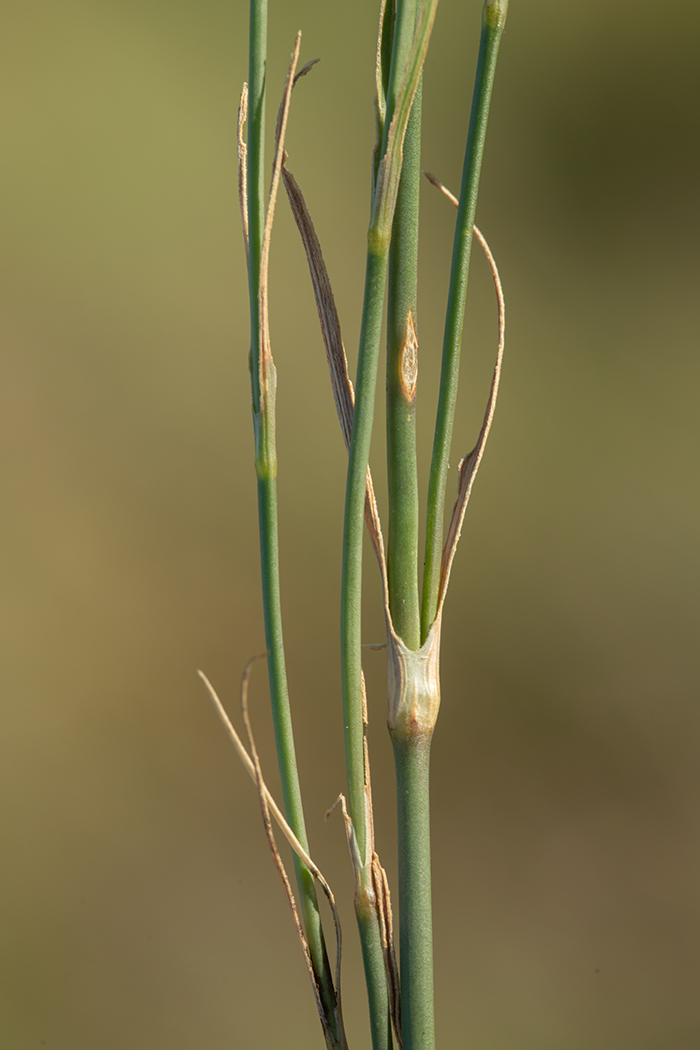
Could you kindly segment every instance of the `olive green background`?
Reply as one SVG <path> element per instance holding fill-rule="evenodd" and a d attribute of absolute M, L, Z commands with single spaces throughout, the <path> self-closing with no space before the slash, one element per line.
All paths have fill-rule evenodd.
<path fill-rule="evenodd" d="M 291 920 L 260 829 L 257 801 L 194 672 L 202 666 L 237 715 L 237 683 L 245 660 L 264 647 L 258 575 L 244 255 L 235 192 L 235 112 L 247 62 L 247 10 L 241 0 L 5 0 L 0 17 L 0 340 L 1 459 L 0 1046 L 9 1050 L 205 1050 L 321 1047 L 321 1034 Z M 442 705 L 434 747 L 435 940 L 439 1046 L 478 1050 L 696 1050 L 700 1043 L 698 531 L 700 135 L 700 8 L 693 2 L 512 0 L 493 102 L 478 218 L 499 260 L 508 299 L 509 331 L 500 405 L 464 532 L 445 613 Z M 340 817 L 322 818 L 344 784 L 338 668 L 338 599 L 345 455 L 335 419 L 305 260 L 283 198 L 271 248 L 272 343 L 278 368 L 282 579 L 292 696 L 312 849 L 339 896 L 346 938 L 345 1004 L 352 1049 L 369 1046 L 348 859 Z M 359 321 L 373 123 L 374 2 L 271 2 L 269 76 L 271 129 L 295 30 L 304 29 L 302 60 L 323 59 L 295 93 L 287 147 L 326 253 L 353 369 Z M 426 71 L 424 165 L 458 188 L 482 5 L 442 0 Z M 419 406 L 423 487 L 430 444 L 453 211 L 426 182 L 423 198 Z M 495 348 L 495 307 L 485 263 L 474 255 L 454 465 L 475 439 Z M 384 654 L 367 652 L 379 850 L 395 885 L 392 760 L 384 725 Z M 264 669 L 256 669 L 251 706 L 269 783 L 276 785 Z M 375 567 L 367 560 L 367 642 L 383 636 Z M 374 463 L 382 493 L 382 419 L 377 420 Z"/>

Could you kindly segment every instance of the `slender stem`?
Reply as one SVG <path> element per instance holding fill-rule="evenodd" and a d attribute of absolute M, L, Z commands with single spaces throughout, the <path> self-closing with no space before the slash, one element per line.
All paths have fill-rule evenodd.
<path fill-rule="evenodd" d="M 455 231 L 449 292 L 444 335 L 440 391 L 429 483 L 426 525 L 426 547 L 421 618 L 422 639 L 426 638 L 437 612 L 442 552 L 444 505 L 447 475 L 457 394 L 461 346 L 472 236 L 488 116 L 498 51 L 507 11 L 507 0 L 487 0 L 484 7 L 480 45 Z"/>
<path fill-rule="evenodd" d="M 367 813 L 361 655 L 362 560 L 365 490 L 373 421 L 383 308 L 386 288 L 389 248 L 400 177 L 405 134 L 433 24 L 437 0 L 425 0 L 414 36 L 415 11 L 405 2 L 398 5 L 393 41 L 409 39 L 405 69 L 400 70 L 393 60 L 388 94 L 395 102 L 387 106 L 380 160 L 375 181 L 370 225 L 352 432 L 350 444 L 345 507 L 341 607 L 341 666 L 349 812 L 353 824 L 365 882 L 369 876 L 371 833 Z M 373 901 L 368 884 L 356 901 L 370 1007 L 381 1004 L 381 1009 L 372 1020 L 373 1050 L 390 1050 L 392 1033 L 382 1018 L 388 1015 L 389 992 L 384 964 L 377 953 L 378 919 L 375 907 L 365 915 L 365 905 Z M 411 30 L 407 39 L 398 21 L 400 17 Z"/>
<path fill-rule="evenodd" d="M 361 665 L 361 594 L 365 488 L 373 419 L 378 358 L 387 267 L 387 252 L 369 250 L 367 260 L 364 299 L 352 434 L 349 454 L 344 527 L 341 608 L 342 676 L 344 713 L 346 762 L 348 782 L 348 807 L 355 831 L 358 849 L 364 866 L 371 858 L 366 857 L 369 835 L 365 802 L 364 732 Z"/>
<path fill-rule="evenodd" d="M 257 364 L 260 348 L 260 328 L 259 307 L 260 269 L 265 218 L 265 187 L 264 183 L 265 155 L 264 141 L 265 133 L 265 92 L 267 36 L 267 0 L 251 0 L 250 9 L 248 109 L 247 168 L 249 251 L 249 284 L 251 335 L 251 372 L 254 412 L 260 409 L 259 371 Z"/>
<path fill-rule="evenodd" d="M 389 511 L 387 554 L 390 606 L 395 631 L 410 649 L 420 648 L 420 601 L 418 587 L 418 548 L 419 514 L 416 448 L 416 390 L 418 359 L 418 347 L 416 330 L 417 302 L 418 218 L 419 211 L 421 90 L 419 85 L 408 124 L 404 145 L 404 158 L 394 219 L 389 260 L 387 322 L 387 456 Z"/>
<path fill-rule="evenodd" d="M 431 737 L 430 733 L 417 737 L 405 738 L 392 733 L 396 771 L 398 824 L 401 1001 L 403 1050 L 435 1050 L 434 1008 L 429 795 L 429 770 Z"/>
<path fill-rule="evenodd" d="M 396 0 L 396 8 L 391 46 L 391 55 L 386 96 L 386 104 L 387 116 L 382 152 L 386 151 L 388 128 L 396 108 L 414 36 L 416 21 L 417 0 Z"/>
<path fill-rule="evenodd" d="M 391 1050 L 393 1044 L 391 1016 L 390 1012 L 385 963 L 380 926 L 378 921 L 375 892 L 372 883 L 371 868 L 368 864 L 361 874 L 359 891 L 355 899 L 355 908 L 361 944 L 368 997 L 371 1037 L 373 1050 Z"/>
<path fill-rule="evenodd" d="M 308 853 L 308 845 L 296 758 L 286 672 L 282 627 L 279 577 L 277 503 L 276 479 L 258 475 L 258 499 L 263 601 L 266 642 L 268 653 L 268 671 L 276 747 L 281 780 L 285 816 L 294 833 Z M 301 911 L 310 953 L 326 1015 L 333 1028 L 335 1019 L 336 997 L 321 921 L 314 878 L 295 853 L 293 857 Z"/>
<path fill-rule="evenodd" d="M 286 820 L 306 851 L 308 846 L 295 751 L 284 654 L 279 577 L 275 425 L 275 385 L 274 366 L 270 358 L 268 383 L 262 388 L 260 362 L 263 350 L 259 300 L 261 277 L 261 261 L 265 215 L 264 170 L 264 127 L 267 9 L 266 0 L 251 0 L 250 16 L 248 152 L 247 161 L 251 343 L 250 365 L 256 440 L 256 458 L 262 586 L 269 683 L 276 745 Z M 294 861 L 301 914 L 322 1002 L 337 1046 L 342 1046 L 336 1015 L 337 1001 L 321 923 L 314 880 L 307 867 L 295 854 Z"/>
<path fill-rule="evenodd" d="M 348 784 L 348 808 L 353 824 L 362 870 L 362 884 L 356 896 L 355 907 L 361 941 L 368 996 L 373 1050 L 390 1050 L 392 1044 L 389 1008 L 389 995 L 374 896 L 371 886 L 371 833 L 367 810 L 361 655 L 361 586 L 365 488 L 374 409 L 378 357 L 387 269 L 387 252 L 378 253 L 370 249 L 368 253 L 353 427 L 349 455 L 345 513 L 341 607 L 342 678 L 346 765 Z"/>
<path fill-rule="evenodd" d="M 407 70 L 392 114 L 387 108 L 384 139 L 386 143 L 376 187 L 368 236 L 368 248 L 352 432 L 349 452 L 344 525 L 341 612 L 341 657 L 349 811 L 355 830 L 359 852 L 365 864 L 368 835 L 365 801 L 364 738 L 361 670 L 361 581 L 365 488 L 373 421 L 377 372 L 390 240 L 401 169 L 401 158 L 406 129 L 432 26 L 437 0 L 429 0 L 424 6 L 415 39 L 411 47 Z M 404 5 L 404 17 L 413 19 L 416 15 Z"/>

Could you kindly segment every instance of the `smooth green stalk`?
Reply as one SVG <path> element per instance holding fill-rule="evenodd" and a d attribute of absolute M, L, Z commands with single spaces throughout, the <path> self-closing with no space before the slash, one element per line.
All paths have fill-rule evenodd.
<path fill-rule="evenodd" d="M 395 631 L 410 649 L 420 648 L 420 602 L 418 584 L 418 553 L 419 513 L 416 445 L 416 390 L 418 359 L 418 346 L 416 328 L 417 304 L 418 216 L 419 209 L 421 93 L 419 86 L 408 123 L 404 146 L 404 159 L 394 218 L 388 276 L 387 339 L 387 461 L 389 508 L 387 555 L 390 607 Z"/>
<path fill-rule="evenodd" d="M 256 446 L 255 464 L 258 481 L 258 504 L 263 602 L 269 681 L 275 738 L 286 819 L 303 847 L 308 851 L 308 846 L 294 744 L 283 641 L 279 578 L 275 424 L 275 371 L 271 358 L 260 367 L 263 351 L 259 301 L 261 277 L 261 262 L 265 216 L 264 171 L 264 123 L 267 9 L 266 0 L 250 0 L 250 47 L 247 179 L 248 185 L 249 279 L 251 326 L 251 352 L 250 359 Z M 322 929 L 314 880 L 310 872 L 295 854 L 294 863 L 302 918 L 322 1002 L 337 1045 L 341 1045 L 336 1016 L 336 996 Z"/>
<path fill-rule="evenodd" d="M 369 834 L 366 809 L 363 701 L 362 693 L 361 634 L 362 560 L 366 476 L 371 438 L 383 307 L 387 269 L 387 253 L 368 252 L 358 368 L 355 387 L 355 405 L 348 466 L 343 547 L 341 614 L 342 672 L 346 762 L 348 782 L 348 808 L 354 827 L 358 850 L 364 866 L 371 858 L 367 857 Z"/>
<path fill-rule="evenodd" d="M 393 1045 L 392 1026 L 380 926 L 378 921 L 374 888 L 372 884 L 371 866 L 367 866 L 363 871 L 360 878 L 360 887 L 355 899 L 355 908 L 361 944 L 364 970 L 366 977 L 372 1046 L 375 1050 L 382 1047 L 391 1050 Z"/>
<path fill-rule="evenodd" d="M 393 110 L 387 109 L 381 154 L 374 190 L 370 225 L 352 433 L 349 454 L 344 525 L 341 608 L 341 666 L 349 811 L 354 828 L 357 846 L 365 872 L 371 861 L 368 851 L 370 836 L 366 799 L 361 651 L 361 593 L 365 490 L 373 421 L 378 362 L 390 240 L 401 171 L 404 138 L 434 19 L 437 0 L 426 0 L 412 44 Z M 389 994 L 383 958 L 380 964 L 376 948 L 378 917 L 364 916 L 359 907 L 357 911 L 370 1004 L 386 1004 L 372 1022 L 373 1050 L 389 1050 L 392 1032 L 380 1019 L 388 1008 Z M 404 6 L 404 19 L 415 18 L 414 13 Z"/>
<path fill-rule="evenodd" d="M 412 46 L 416 27 L 417 0 L 396 0 L 396 8 L 391 47 L 391 54 L 386 92 L 387 130 L 392 117 L 396 109 Z M 385 136 L 383 144 L 385 153 L 387 144 Z"/>
<path fill-rule="evenodd" d="M 376 383 L 377 365 L 387 267 L 386 253 L 378 254 L 370 251 L 368 255 L 361 335 L 361 351 L 358 368 L 352 437 L 349 454 L 345 515 L 341 618 L 343 711 L 349 811 L 353 824 L 361 868 L 361 886 L 356 895 L 355 906 L 362 948 L 369 1007 L 373 1050 L 390 1050 L 392 1043 L 389 1015 L 389 995 L 377 914 L 369 888 L 371 878 L 370 833 L 365 785 L 365 764 L 361 653 L 361 588 L 365 487 Z"/>
<path fill-rule="evenodd" d="M 487 123 L 498 51 L 508 7 L 507 0 L 487 0 L 483 13 L 481 37 L 454 239 L 451 273 L 444 337 L 440 391 L 429 483 L 426 525 L 426 546 L 421 618 L 422 639 L 426 638 L 437 612 L 442 551 L 445 492 L 457 394 L 460 356 L 472 236 Z"/>
<path fill-rule="evenodd" d="M 260 345 L 259 289 L 260 285 L 260 270 L 266 208 L 264 179 L 265 157 L 264 143 L 265 125 L 265 90 L 267 35 L 267 0 L 251 0 L 250 11 L 248 110 L 247 162 L 249 261 L 248 267 L 251 329 L 251 372 L 254 413 L 260 410 L 260 388 L 257 361 Z"/>
<path fill-rule="evenodd" d="M 403 1050 L 435 1050 L 434 1014 L 429 783 L 431 734 L 404 739 L 392 733 L 396 771 L 398 839 L 400 937 L 401 1006 Z"/>
<path fill-rule="evenodd" d="M 268 672 L 276 747 L 281 779 L 284 810 L 287 821 L 304 848 L 309 851 L 296 760 L 284 654 L 279 583 L 277 502 L 275 478 L 263 476 L 258 472 L 258 498 L 263 600 L 266 643 L 268 654 Z M 293 854 L 301 913 L 311 956 L 326 1014 L 333 1030 L 335 1025 L 336 996 L 320 918 L 316 888 L 312 875 L 300 859 Z"/>
<path fill-rule="evenodd" d="M 365 860 L 368 837 L 364 790 L 365 781 L 361 667 L 361 579 L 365 489 L 373 420 L 378 362 L 391 230 L 401 168 L 400 158 L 406 127 L 426 51 L 437 0 L 429 0 L 424 9 L 409 60 L 408 74 L 398 100 L 393 122 L 387 113 L 387 147 L 381 161 L 368 240 L 368 249 L 352 433 L 349 454 L 344 526 L 341 613 L 341 653 L 349 809 L 361 857 Z"/>

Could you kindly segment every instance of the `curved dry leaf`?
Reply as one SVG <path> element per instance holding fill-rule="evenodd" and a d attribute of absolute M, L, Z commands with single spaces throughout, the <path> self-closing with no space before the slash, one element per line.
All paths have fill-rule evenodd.
<path fill-rule="evenodd" d="M 492 274 L 498 306 L 498 344 L 496 360 L 488 399 L 481 429 L 475 446 L 460 462 L 458 470 L 458 496 L 453 508 L 442 556 L 438 610 L 441 611 L 445 598 L 452 566 L 473 484 L 481 461 L 495 411 L 505 343 L 505 303 L 502 285 L 496 262 L 485 238 L 475 225 L 473 231 L 484 252 Z M 459 204 L 458 198 L 447 189 L 442 182 L 428 171 L 422 171 L 427 179 L 447 197 L 456 208 Z"/>
<path fill-rule="evenodd" d="M 239 204 L 241 212 L 246 258 L 249 265 L 249 231 L 248 208 L 247 179 L 247 145 L 243 137 L 243 129 L 247 120 L 248 106 L 248 83 L 243 83 L 238 109 L 237 124 L 237 145 Z"/>
<path fill-rule="evenodd" d="M 270 819 L 272 815 L 293 850 L 319 883 L 329 903 L 334 921 L 336 941 L 335 990 L 337 1007 L 335 1012 L 342 1050 L 346 1050 L 346 1040 L 342 1018 L 340 974 L 342 953 L 342 934 L 337 906 L 330 886 L 318 867 L 296 837 L 270 792 L 264 780 L 249 718 L 247 699 L 248 685 L 253 666 L 257 660 L 266 658 L 267 653 L 262 653 L 249 660 L 242 675 L 240 691 L 241 707 L 250 747 L 250 755 L 239 737 L 210 681 L 202 671 L 197 671 L 208 691 L 216 710 L 246 769 L 257 786 L 263 823 L 272 857 L 281 879 L 289 904 L 312 984 L 322 1026 L 329 1050 L 334 1050 L 336 1043 L 322 1001 L 309 950 L 308 943 L 300 918 L 291 884 L 277 846 Z"/>

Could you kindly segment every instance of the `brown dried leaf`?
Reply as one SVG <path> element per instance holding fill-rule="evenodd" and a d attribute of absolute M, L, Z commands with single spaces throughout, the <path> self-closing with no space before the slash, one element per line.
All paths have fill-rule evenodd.
<path fill-rule="evenodd" d="M 329 277 L 318 238 L 302 193 L 294 177 L 287 167 L 285 156 L 282 173 L 292 212 L 299 231 L 306 254 L 326 353 L 334 399 L 346 449 L 350 446 L 354 408 L 354 389 L 349 377 L 347 361 L 342 338 L 339 318 Z M 388 596 L 388 585 L 384 545 L 378 510 L 370 471 L 368 468 L 365 501 L 365 516 L 373 548 L 379 564 L 384 594 Z"/>
<path fill-rule="evenodd" d="M 248 196 L 247 191 L 247 145 L 243 137 L 243 129 L 247 120 L 248 106 L 248 84 L 243 83 L 238 110 L 237 127 L 238 184 L 239 192 L 239 202 L 241 213 L 244 239 L 247 261 L 249 258 Z"/>
<path fill-rule="evenodd" d="M 389 993 L 391 1019 L 398 1050 L 402 1050 L 400 979 L 395 950 L 393 930 L 393 918 L 387 874 L 375 852 L 373 856 L 372 869 L 373 883 L 377 900 L 383 952 Z"/>
<path fill-rule="evenodd" d="M 269 259 L 271 235 L 284 152 L 284 143 L 292 91 L 301 42 L 301 33 L 298 32 L 286 80 L 283 99 L 277 116 L 275 157 L 262 243 L 258 305 L 259 309 L 260 344 L 259 371 L 259 385 L 262 398 L 268 391 L 273 392 L 276 379 L 275 368 L 271 353 L 269 323 Z"/>
<path fill-rule="evenodd" d="M 477 442 L 469 454 L 460 462 L 458 473 L 458 496 L 453 508 L 442 558 L 440 588 L 440 606 L 444 603 L 452 565 L 459 540 L 466 510 L 474 482 L 484 451 L 495 412 L 503 357 L 505 336 L 505 304 L 502 286 L 494 258 L 483 235 L 475 225 L 474 233 L 483 248 L 491 269 L 498 303 L 499 329 L 497 356 L 483 422 Z"/>
<path fill-rule="evenodd" d="M 483 454 L 495 411 L 505 343 L 505 303 L 502 285 L 494 257 L 481 231 L 474 225 L 473 231 L 486 256 L 493 278 L 498 308 L 498 344 L 496 360 L 489 394 L 482 426 L 475 446 L 460 462 L 458 470 L 458 496 L 453 508 L 442 557 L 438 611 L 440 615 L 446 596 L 452 565 L 459 540 L 466 510 L 474 482 Z M 424 175 L 457 207 L 460 202 L 432 173 L 424 171 Z"/>
<path fill-rule="evenodd" d="M 324 1010 L 306 938 L 299 915 L 293 891 L 277 846 L 270 819 L 272 815 L 293 849 L 320 885 L 330 905 L 334 922 L 336 942 L 335 988 L 337 1008 L 335 1012 L 342 1050 L 346 1050 L 346 1040 L 342 1017 L 340 985 L 340 977 L 342 950 L 342 933 L 335 899 L 327 880 L 297 838 L 277 805 L 264 780 L 249 718 L 247 696 L 249 680 L 255 661 L 267 658 L 265 653 L 252 658 L 245 667 L 241 682 L 240 693 L 241 707 L 249 742 L 250 754 L 246 750 L 213 687 L 203 672 L 198 672 L 208 690 L 215 707 L 244 765 L 257 787 L 263 821 L 271 853 L 284 887 L 311 980 L 322 1026 L 329 1050 L 334 1050 L 336 1042 Z"/>

